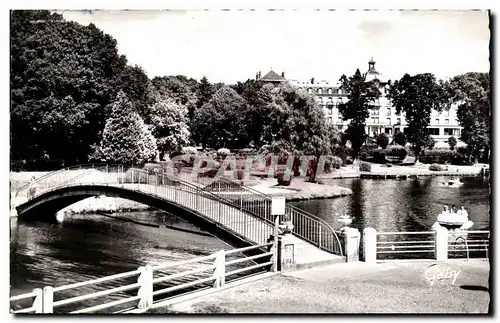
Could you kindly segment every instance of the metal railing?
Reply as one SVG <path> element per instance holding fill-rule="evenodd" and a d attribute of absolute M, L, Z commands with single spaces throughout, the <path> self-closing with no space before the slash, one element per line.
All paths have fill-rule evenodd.
<path fill-rule="evenodd" d="M 430 258 L 434 257 L 435 239 L 435 231 L 423 231 L 421 232 L 377 232 L 377 239 L 376 254 L 378 260 L 380 255 L 387 259 L 394 259 L 395 257 L 402 258 L 400 257 L 409 258 Z"/>
<path fill-rule="evenodd" d="M 273 233 L 273 222 L 266 221 L 248 209 L 239 208 L 230 200 L 203 189 L 193 184 L 181 180 L 172 174 L 152 173 L 142 169 L 120 165 L 94 164 L 90 165 L 84 165 L 60 172 L 54 172 L 52 176 L 45 176 L 35 184 L 43 183 L 40 188 L 37 184 L 35 191 L 30 194 L 29 187 L 19 191 L 27 193 L 26 199 L 30 200 L 49 192 L 71 186 L 98 185 L 113 186 L 135 191 L 174 203 L 180 207 L 190 211 L 194 211 L 203 217 L 207 218 L 220 224 L 227 230 L 234 233 L 255 244 L 265 243 Z"/>
<path fill-rule="evenodd" d="M 456 259 L 466 258 L 468 260 L 472 258 L 488 258 L 490 231 L 449 230 L 445 230 L 442 237 L 437 244 L 439 231 L 403 232 L 378 232 L 374 230 L 376 236 L 376 240 L 363 241 L 364 244 L 376 244 L 374 251 L 376 260 L 407 260 L 439 259 L 443 260 L 455 258 Z M 438 258 L 438 248 L 445 253 Z"/>
<path fill-rule="evenodd" d="M 155 303 L 205 289 L 222 289 L 227 283 L 264 272 L 277 270 L 278 253 L 277 240 L 269 243 L 231 250 L 221 250 L 210 255 L 173 263 L 167 263 L 141 266 L 135 270 L 96 279 L 55 287 L 47 286 L 42 289 L 36 288 L 32 292 L 10 297 L 11 308 L 13 304 L 22 300 L 32 300 L 29 307 L 15 309 L 10 311 L 15 314 L 26 313 L 103 313 L 121 313 L 139 309 L 145 311 L 153 307 Z M 108 285 L 102 290 L 91 292 L 79 291 L 83 287 L 90 288 L 104 285 Z M 254 255 L 249 257 L 240 255 L 249 251 L 259 251 Z M 188 266 L 195 267 L 179 271 L 179 267 Z M 68 297 L 69 292 L 79 295 Z M 112 301 L 106 301 L 113 295 Z M 118 287 L 110 286 L 111 282 Z M 241 265 L 246 262 L 251 264 Z"/>
<path fill-rule="evenodd" d="M 211 185 L 200 186 L 184 181 L 170 169 L 171 174 L 157 173 L 152 173 L 137 167 L 123 165 L 90 164 L 70 167 L 46 175 L 18 190 L 17 195 L 24 196 L 29 200 L 47 192 L 69 186 L 93 184 L 118 186 L 148 194 L 174 202 L 182 207 L 196 211 L 202 215 L 220 223 L 226 228 L 256 243 L 265 243 L 272 233 L 275 216 L 271 214 L 272 197 L 225 178 L 218 178 L 220 184 L 214 184 L 213 178 L 204 180 L 215 185 L 219 185 L 217 190 Z M 342 246 L 335 230 L 325 221 L 311 214 L 287 204 L 283 221 L 291 221 L 294 227 L 292 233 L 302 239 L 316 246 L 320 249 L 343 256 Z M 35 186 L 37 187 L 30 195 L 30 189 Z"/>
<path fill-rule="evenodd" d="M 484 258 L 488 259 L 488 255 L 490 239 L 490 231 L 482 230 L 469 231 L 465 230 L 461 231 L 459 230 L 448 231 L 448 258 L 463 258 L 470 259 L 471 257 L 478 258 Z"/>
<path fill-rule="evenodd" d="M 203 189 L 231 201 L 233 205 L 259 217 L 268 223 L 272 224 L 274 219 L 271 213 L 272 197 L 263 193 L 226 178 L 221 178 L 212 179 L 210 178 L 198 178 L 199 182 L 205 184 Z M 290 221 L 293 225 L 292 234 L 297 236 L 321 249 L 338 255 L 343 256 L 342 245 L 336 231 L 325 221 L 305 211 L 290 205 L 286 205 L 285 210 L 284 221 Z"/>

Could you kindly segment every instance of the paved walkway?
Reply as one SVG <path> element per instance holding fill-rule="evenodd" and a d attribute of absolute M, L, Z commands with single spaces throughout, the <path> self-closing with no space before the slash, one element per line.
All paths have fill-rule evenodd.
<path fill-rule="evenodd" d="M 152 311 L 158 313 L 176 312 L 181 313 L 487 313 L 489 301 L 488 284 L 489 262 L 480 260 L 462 261 L 451 260 L 448 263 L 430 267 L 433 262 L 369 264 L 363 262 L 338 264 L 301 271 L 274 277 L 229 289 L 215 294 L 209 295 Z M 446 279 L 436 282 L 432 287 L 427 277 L 436 276 L 437 270 L 441 270 L 445 275 L 447 268 L 459 272 L 454 284 L 451 284 L 451 279 Z"/>

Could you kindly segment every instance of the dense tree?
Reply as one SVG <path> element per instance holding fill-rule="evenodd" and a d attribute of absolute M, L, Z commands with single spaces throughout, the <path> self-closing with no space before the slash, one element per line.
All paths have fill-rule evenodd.
<path fill-rule="evenodd" d="M 457 117 L 461 126 L 463 127 L 460 139 L 467 144 L 467 149 L 476 160 L 480 157 L 481 151 L 484 150 L 484 160 L 488 161 L 491 142 L 490 138 L 491 134 L 491 112 L 490 89 L 490 80 L 489 73 L 467 73 L 453 78 L 450 82 L 452 97 L 452 101 L 458 105 L 457 110 Z"/>
<path fill-rule="evenodd" d="M 94 146 L 94 151 L 88 159 L 106 162 L 129 164 L 142 164 L 146 162 L 154 160 L 157 155 L 157 148 L 156 141 L 149 128 L 140 117 L 132 103 L 123 92 L 119 92 L 116 100 L 111 107 L 111 114 L 107 120 L 104 129 L 101 142 L 98 146 Z"/>
<path fill-rule="evenodd" d="M 162 77 L 154 77 L 151 81 L 155 89 L 159 95 L 163 98 L 171 98 L 177 103 L 186 107 L 190 115 L 194 112 L 197 102 L 197 84 L 196 80 L 186 78 L 185 76 L 166 76 Z"/>
<path fill-rule="evenodd" d="M 271 94 L 272 86 L 267 85 L 263 86 L 263 84 L 252 79 L 248 79 L 245 83 L 238 82 L 238 84 L 234 87 L 235 91 L 245 99 L 246 103 L 246 107 L 245 112 L 247 131 L 254 146 L 260 148 L 265 126 L 270 123 L 269 114 L 269 105 L 272 99 Z"/>
<path fill-rule="evenodd" d="M 214 94 L 213 87 L 205 76 L 203 76 L 203 77 L 200 81 L 197 88 L 197 101 L 196 108 L 200 108 L 211 99 L 212 95 Z"/>
<path fill-rule="evenodd" d="M 67 163 L 85 162 L 90 151 L 90 145 L 98 141 L 105 122 L 105 106 L 115 99 L 126 63 L 126 59 L 118 54 L 116 40 L 99 30 L 92 24 L 83 26 L 73 22 L 65 21 L 61 15 L 44 11 L 11 11 L 11 130 L 11 159 L 65 159 Z"/>
<path fill-rule="evenodd" d="M 241 148 L 246 146 L 249 142 L 247 132 L 245 126 L 245 116 L 244 112 L 245 106 L 245 102 L 242 97 L 229 87 L 224 85 L 215 93 L 209 101 L 200 108 L 196 110 L 191 125 L 194 131 L 200 136 L 201 142 L 204 148 L 208 145 L 217 148 L 229 146 L 236 148 Z"/>
<path fill-rule="evenodd" d="M 150 80 L 144 70 L 138 65 L 126 66 L 121 76 L 119 86 L 134 104 L 137 111 L 142 118 L 146 118 L 149 113 L 148 108 L 153 102 L 154 95 Z"/>
<path fill-rule="evenodd" d="M 375 81 L 366 82 L 365 76 L 360 73 L 359 69 L 357 69 L 354 75 L 348 78 L 348 77 L 344 75 L 340 78 L 341 86 L 340 88 L 347 93 L 347 102 L 339 104 L 338 108 L 343 120 L 349 120 L 350 122 L 346 131 L 346 139 L 351 142 L 354 157 L 357 157 L 360 149 L 367 137 L 365 130 L 366 120 L 369 116 L 369 109 L 374 105 L 376 100 L 380 97 L 380 92 Z"/>
<path fill-rule="evenodd" d="M 434 75 L 430 73 L 424 73 L 412 76 L 405 74 L 399 81 L 395 81 L 390 87 L 388 97 L 392 102 L 396 109 L 397 114 L 405 111 L 405 116 L 408 126 L 405 130 L 405 134 L 408 140 L 412 145 L 416 161 L 418 161 L 418 157 L 423 148 L 429 144 L 429 136 L 427 128 L 430 121 L 430 115 L 432 110 L 442 111 L 443 108 L 448 108 L 449 96 L 443 83 L 437 82 Z"/>
<path fill-rule="evenodd" d="M 190 134 L 187 123 L 187 111 L 186 107 L 179 104 L 170 98 L 163 98 L 165 99 L 160 99 L 149 108 L 149 114 L 146 120 L 152 127 L 152 131 L 157 141 L 158 149 L 160 155 L 159 158 L 163 159 L 164 154 L 179 151 L 189 144 L 189 138 Z"/>

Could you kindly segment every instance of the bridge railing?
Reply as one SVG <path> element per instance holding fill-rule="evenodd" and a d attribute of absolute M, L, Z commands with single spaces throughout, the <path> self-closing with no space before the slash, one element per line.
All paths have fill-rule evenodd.
<path fill-rule="evenodd" d="M 204 184 L 204 191 L 208 191 L 230 200 L 233 205 L 241 208 L 258 216 L 265 221 L 271 224 L 274 222 L 274 218 L 271 214 L 272 196 L 263 193 L 226 178 L 208 179 L 208 178 L 198 180 Z M 338 255 L 343 256 L 342 245 L 336 231 L 325 221 L 305 211 L 290 205 L 285 205 L 285 212 L 284 221 L 292 221 L 293 227 L 292 233 L 301 238 L 317 246 L 322 249 Z"/>
<path fill-rule="evenodd" d="M 141 266 L 135 270 L 96 279 L 55 287 L 47 286 L 42 289 L 36 288 L 31 292 L 10 297 L 11 312 L 15 314 L 26 313 L 41 313 L 45 314 L 56 313 L 107 313 L 144 312 L 154 307 L 166 299 L 170 299 L 198 291 L 209 289 L 220 290 L 228 284 L 250 276 L 276 270 L 277 255 L 278 249 L 274 242 L 231 250 L 221 250 L 210 255 L 173 263 L 166 263 Z M 27 301 L 32 300 L 28 307 L 20 308 L 14 304 L 22 300 Z M 255 255 L 248 257 L 240 255 L 251 250 L 259 252 Z M 80 291 L 82 288 L 90 288 L 102 290 L 91 292 Z M 188 266 L 193 268 L 179 270 Z M 68 297 L 69 294 L 78 295 Z"/>
<path fill-rule="evenodd" d="M 143 192 L 149 189 L 149 193 L 164 197 L 176 202 L 181 203 L 180 191 L 191 193 L 189 197 L 182 196 L 182 201 L 197 211 L 205 211 L 209 205 L 203 197 L 222 203 L 220 213 L 225 218 L 232 216 L 231 212 L 224 212 L 224 205 L 229 205 L 238 208 L 270 225 L 274 225 L 274 217 L 271 213 L 272 197 L 230 180 L 223 178 L 217 180 L 223 183 L 222 190 L 218 190 L 208 187 L 203 187 L 181 180 L 178 175 L 174 173 L 174 169 L 170 169 L 171 174 L 152 173 L 138 167 L 123 165 L 89 164 L 70 167 L 63 170 L 54 172 L 43 177 L 36 181 L 36 191 L 30 195 L 30 186 L 23 187 L 18 193 L 26 192 L 28 199 L 32 198 L 51 190 L 70 185 L 90 183 L 95 184 L 138 184 L 137 189 Z M 292 223 L 294 227 L 292 233 L 297 236 L 315 245 L 319 248 L 338 255 L 343 255 L 342 247 L 336 231 L 325 221 L 311 214 L 290 205 L 286 205 L 284 220 Z M 264 243 L 269 238 L 263 230 L 261 233 L 255 232 L 257 243 Z M 240 229 L 253 228 L 246 223 L 239 223 Z M 147 185 L 141 187 L 141 183 Z"/>
<path fill-rule="evenodd" d="M 224 197 L 205 190 L 196 185 L 182 180 L 175 174 L 154 173 L 134 166 L 98 164 L 91 164 L 61 172 L 56 172 L 49 176 L 45 176 L 39 183 L 41 184 L 34 193 L 27 198 L 31 199 L 45 193 L 65 187 L 79 185 L 110 185 L 124 187 L 130 190 L 134 190 L 176 203 L 182 207 L 199 212 L 201 215 L 208 216 L 222 224 L 226 228 L 257 244 L 266 242 L 269 238 L 270 233 L 269 226 L 275 226 L 273 222 L 268 221 L 267 226 L 262 223 L 263 219 L 249 209 L 245 211 L 245 216 L 238 214 L 237 210 L 243 210 L 239 206 L 235 207 L 232 202 Z"/>

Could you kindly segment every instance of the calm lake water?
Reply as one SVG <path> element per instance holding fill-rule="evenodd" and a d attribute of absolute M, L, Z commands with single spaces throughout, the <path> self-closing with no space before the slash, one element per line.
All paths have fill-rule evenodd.
<path fill-rule="evenodd" d="M 352 226 L 360 229 L 371 227 L 379 231 L 428 231 L 445 205 L 450 207 L 454 204 L 458 207 L 463 204 L 475 225 L 470 230 L 488 230 L 490 221 L 489 211 L 490 207 L 489 184 L 487 179 L 467 177 L 461 178 L 464 183 L 461 187 L 447 187 L 441 183 L 447 181 L 449 177 L 440 177 L 425 177 L 420 179 L 398 180 L 340 179 L 331 181 L 332 185 L 336 185 L 352 189 L 354 194 L 350 196 L 332 199 L 327 199 L 291 202 L 296 206 L 320 217 L 325 220 L 335 228 L 340 228 L 339 217 L 344 214 L 355 217 Z"/>
<path fill-rule="evenodd" d="M 225 243 L 174 217 L 168 219 L 174 226 L 189 230 L 177 230 L 140 225 L 96 214 L 68 215 L 61 224 L 27 223 L 11 217 L 10 271 L 11 275 L 11 294 L 16 295 L 49 285 L 58 286 L 132 270 L 147 263 L 154 264 L 179 261 L 194 257 L 210 254 L 221 249 L 231 249 Z M 354 216 L 353 226 L 358 228 L 373 227 L 380 231 L 406 231 L 429 230 L 444 205 L 465 205 L 474 224 L 473 230 L 489 229 L 489 181 L 478 178 L 463 178 L 464 185 L 457 188 L 443 187 L 444 176 L 402 181 L 394 180 L 345 179 L 332 181 L 332 184 L 352 188 L 354 195 L 342 198 L 293 202 L 297 206 L 319 216 L 336 228 L 340 228 L 338 221 L 339 215 L 346 214 Z M 163 213 L 151 211 L 124 215 L 134 220 L 149 219 L 145 222 L 158 223 Z"/>

